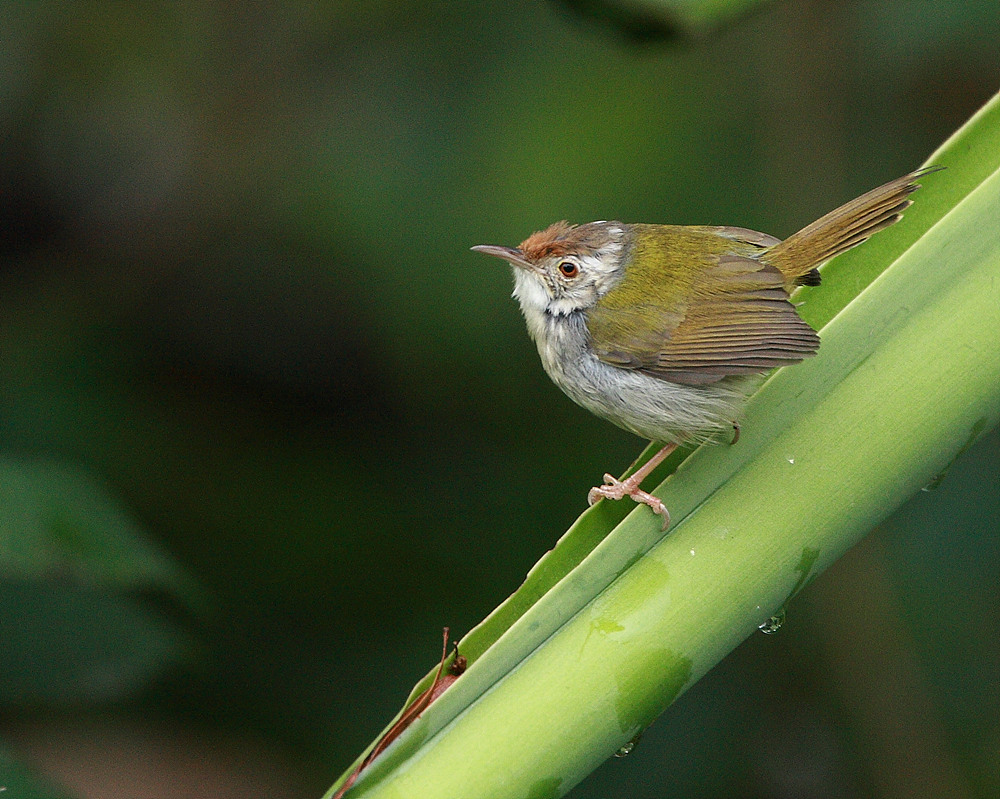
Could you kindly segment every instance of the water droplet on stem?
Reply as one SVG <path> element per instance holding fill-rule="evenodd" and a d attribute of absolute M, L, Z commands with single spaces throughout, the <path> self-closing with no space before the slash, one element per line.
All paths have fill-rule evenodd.
<path fill-rule="evenodd" d="M 931 481 L 921 488 L 921 491 L 926 492 L 931 492 L 936 490 L 941 485 L 945 478 L 947 472 L 942 472 L 935 476 Z"/>
<path fill-rule="evenodd" d="M 785 621 L 786 617 L 786 613 L 783 608 L 774 615 L 758 626 L 758 628 L 762 633 L 769 634 L 776 633 L 781 627 Z"/>
<path fill-rule="evenodd" d="M 630 754 L 634 749 L 643 734 L 641 732 L 637 734 L 629 741 L 623 745 L 615 752 L 614 756 L 617 758 L 623 758 Z"/>

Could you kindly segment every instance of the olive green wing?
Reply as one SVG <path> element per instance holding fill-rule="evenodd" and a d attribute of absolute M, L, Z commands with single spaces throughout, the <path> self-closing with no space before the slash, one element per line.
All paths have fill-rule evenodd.
<path fill-rule="evenodd" d="M 610 365 L 639 371 L 667 381 L 689 385 L 710 384 L 727 376 L 759 373 L 778 366 L 795 363 L 815 353 L 819 345 L 818 335 L 799 317 L 789 298 L 781 271 L 748 255 L 727 253 L 705 255 L 703 248 L 695 257 L 696 269 L 683 268 L 675 251 L 639 276 L 629 272 L 617 288 L 587 311 L 587 324 L 596 356 Z"/>

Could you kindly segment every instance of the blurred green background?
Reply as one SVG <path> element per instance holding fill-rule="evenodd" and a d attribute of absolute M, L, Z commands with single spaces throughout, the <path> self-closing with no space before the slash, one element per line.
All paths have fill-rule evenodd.
<path fill-rule="evenodd" d="M 19 796 L 318 797 L 378 732 L 437 658 L 442 625 L 461 635 L 497 605 L 583 508 L 587 489 L 606 471 L 622 472 L 644 443 L 574 407 L 545 377 L 512 300 L 507 269 L 467 250 L 477 243 L 512 244 L 556 219 L 736 224 L 784 236 L 845 200 L 914 167 L 1000 87 L 1000 10 L 994 0 L 780 0 L 706 25 L 675 2 L 355 2 L 315 3 L 10 2 L 0 6 L 0 593 L 0 783 Z M 1000 443 L 995 431 L 959 460 L 937 490 L 921 494 L 793 603 L 781 633 L 752 639 L 669 710 L 626 760 L 606 763 L 572 797 L 992 797 L 1000 794 Z"/>

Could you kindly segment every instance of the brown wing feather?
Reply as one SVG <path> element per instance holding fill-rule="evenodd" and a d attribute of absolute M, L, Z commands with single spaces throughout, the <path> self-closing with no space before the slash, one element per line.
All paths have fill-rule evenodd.
<path fill-rule="evenodd" d="M 609 364 L 636 370 L 667 381 L 689 385 L 700 385 L 715 382 L 727 376 L 759 373 L 774 367 L 797 362 L 814 353 L 819 345 L 818 335 L 799 317 L 785 290 L 785 279 L 779 270 L 752 257 L 728 254 L 706 260 L 705 267 L 695 276 L 682 308 L 672 313 L 656 313 L 645 307 L 623 315 L 620 308 L 614 310 L 614 323 L 602 318 L 602 308 L 596 305 L 587 318 L 591 331 L 599 328 L 601 345 L 593 345 L 596 355 Z M 618 333 L 609 340 L 607 330 L 614 330 Z"/>

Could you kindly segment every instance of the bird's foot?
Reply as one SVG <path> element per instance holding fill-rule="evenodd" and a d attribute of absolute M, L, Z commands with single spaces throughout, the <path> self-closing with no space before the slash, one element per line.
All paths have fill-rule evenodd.
<path fill-rule="evenodd" d="M 644 476 L 637 473 L 624 480 L 619 480 L 609 474 L 604 475 L 605 484 L 590 489 L 588 496 L 588 504 L 593 506 L 600 498 L 615 500 L 620 500 L 628 496 L 638 503 L 647 505 L 657 514 L 663 517 L 662 529 L 666 530 L 670 522 L 670 514 L 662 501 L 649 493 L 640 489 L 639 484 Z"/>

